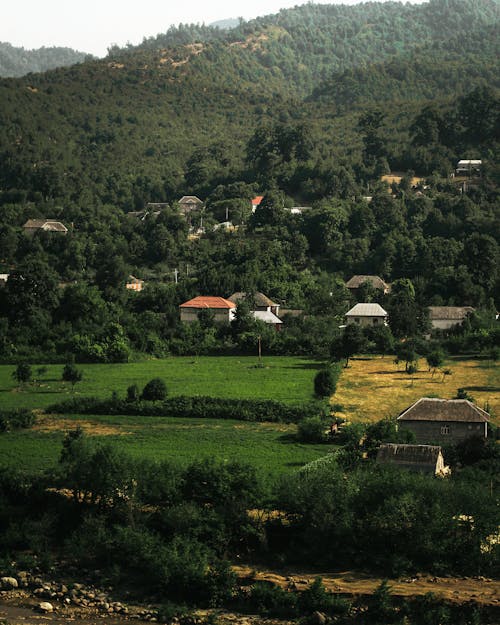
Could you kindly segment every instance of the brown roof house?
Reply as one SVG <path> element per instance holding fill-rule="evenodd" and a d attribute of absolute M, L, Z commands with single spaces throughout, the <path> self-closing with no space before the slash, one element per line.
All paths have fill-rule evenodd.
<path fill-rule="evenodd" d="M 376 460 L 378 464 L 389 465 L 408 470 L 439 476 L 444 476 L 449 474 L 449 468 L 445 466 L 441 446 L 425 445 L 403 444 L 388 443 L 382 444 L 378 450 Z"/>
<path fill-rule="evenodd" d="M 181 213 L 186 217 L 195 211 L 201 210 L 204 208 L 204 204 L 198 197 L 194 196 L 183 196 L 178 202 L 180 209 Z"/>
<path fill-rule="evenodd" d="M 215 322 L 219 323 L 228 324 L 233 320 L 237 305 L 233 302 L 221 297 L 211 296 L 198 296 L 180 305 L 180 321 L 187 323 L 191 323 L 198 320 L 199 313 L 204 310 L 209 310 L 213 313 Z"/>
<path fill-rule="evenodd" d="M 346 282 L 346 287 L 355 293 L 363 284 L 367 283 L 371 285 L 374 289 L 380 290 L 386 295 L 390 290 L 390 285 L 386 283 L 383 279 L 378 276 L 366 275 L 355 275 Z"/>
<path fill-rule="evenodd" d="M 488 413 L 467 400 L 461 399 L 450 400 L 424 397 L 402 412 L 397 419 L 398 429 L 405 429 L 413 432 L 418 443 L 443 443 L 454 444 L 473 436 L 487 437 L 487 427 L 490 417 Z"/>
<path fill-rule="evenodd" d="M 387 325 L 388 314 L 378 303 L 358 303 L 346 313 L 346 323 L 351 324 L 355 323 L 361 326 Z"/>
<path fill-rule="evenodd" d="M 429 306 L 429 321 L 430 319 L 432 329 L 446 330 L 455 326 L 461 325 L 468 315 L 472 313 L 475 309 L 469 306 L 458 307 L 454 306 Z"/>
<path fill-rule="evenodd" d="M 58 221 L 53 220 L 37 219 L 29 219 L 23 226 L 24 232 L 29 236 L 34 236 L 35 233 L 40 231 L 51 232 L 56 232 L 62 234 L 67 234 L 68 230 L 65 225 Z"/>
<path fill-rule="evenodd" d="M 229 300 L 237 304 L 241 301 L 249 299 L 252 310 L 257 311 L 268 311 L 273 313 L 278 316 L 280 305 L 274 302 L 267 296 L 260 292 L 253 293 L 237 292 L 228 297 Z"/>

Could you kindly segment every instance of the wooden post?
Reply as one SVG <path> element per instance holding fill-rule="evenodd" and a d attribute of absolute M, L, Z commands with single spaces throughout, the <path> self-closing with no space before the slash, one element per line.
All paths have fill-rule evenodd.
<path fill-rule="evenodd" d="M 261 364 L 262 358 L 261 338 L 261 335 L 259 335 L 258 338 L 258 352 L 259 364 Z"/>

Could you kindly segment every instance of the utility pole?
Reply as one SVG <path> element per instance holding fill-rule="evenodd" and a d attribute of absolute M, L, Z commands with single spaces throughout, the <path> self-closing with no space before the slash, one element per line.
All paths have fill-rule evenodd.
<path fill-rule="evenodd" d="M 227 205 L 226 208 L 226 219 L 225 219 L 227 223 L 229 220 L 229 216 L 228 218 L 229 213 L 229 209 Z"/>

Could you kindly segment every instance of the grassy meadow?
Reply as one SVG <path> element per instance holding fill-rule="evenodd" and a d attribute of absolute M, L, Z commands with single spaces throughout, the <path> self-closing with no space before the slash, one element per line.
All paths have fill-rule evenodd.
<path fill-rule="evenodd" d="M 0 435 L 0 466 L 14 466 L 28 472 L 49 469 L 57 464 L 64 433 L 79 425 L 90 435 L 101 441 L 117 445 L 130 456 L 158 461 L 167 460 L 184 465 L 205 457 L 214 457 L 220 460 L 238 460 L 253 465 L 261 475 L 274 477 L 297 468 L 331 451 L 332 445 L 307 445 L 296 442 L 294 438 L 295 425 L 200 419 L 181 419 L 161 417 L 97 416 L 81 416 L 61 417 L 49 415 L 41 415 L 34 429 L 9 432 Z"/>
<path fill-rule="evenodd" d="M 342 410 L 335 413 L 352 421 L 372 422 L 387 417 L 395 417 L 404 409 L 423 396 L 450 399 L 456 396 L 457 388 L 464 388 L 475 400 L 476 404 L 482 408 L 486 406 L 492 416 L 492 422 L 500 426 L 500 368 L 497 363 L 485 360 L 472 360 L 448 359 L 443 369 L 449 369 L 452 374 L 444 376 L 439 371 L 433 375 L 429 372 L 425 359 L 421 359 L 418 364 L 418 372 L 411 376 L 405 373 L 403 365 L 395 366 L 393 356 L 350 359 L 348 368 L 343 370 L 333 402 L 342 406 Z"/>
<path fill-rule="evenodd" d="M 166 382 L 169 395 L 208 396 L 225 398 L 268 399 L 295 404 L 309 401 L 313 396 L 313 379 L 316 372 L 321 366 L 320 362 L 294 357 L 264 357 L 262 369 L 257 366 L 258 360 L 253 357 L 177 357 L 129 363 L 77 365 L 83 372 L 83 380 L 75 386 L 74 396 L 94 396 L 108 399 L 115 390 L 120 397 L 125 397 L 127 387 L 135 383 L 141 390 L 150 379 L 160 377 Z M 13 365 L 0 365 L 0 408 L 20 408 L 43 409 L 72 395 L 71 385 L 61 381 L 63 365 L 47 365 L 44 373 L 37 375 L 38 365 L 31 365 L 36 382 L 21 389 L 12 378 Z"/>

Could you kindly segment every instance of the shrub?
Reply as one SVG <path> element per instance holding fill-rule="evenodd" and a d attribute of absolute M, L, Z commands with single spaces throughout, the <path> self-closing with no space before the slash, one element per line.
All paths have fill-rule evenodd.
<path fill-rule="evenodd" d="M 336 365 L 320 370 L 316 375 L 314 379 L 314 387 L 315 395 L 319 397 L 329 397 L 335 393 L 340 373 L 340 369 L 337 364 Z"/>
<path fill-rule="evenodd" d="M 27 363 L 19 363 L 16 368 L 12 375 L 15 381 L 21 384 L 29 383 L 32 379 L 32 370 L 31 366 Z"/>
<path fill-rule="evenodd" d="M 165 382 L 160 378 L 154 378 L 148 382 L 144 388 L 141 396 L 143 400 L 150 401 L 160 401 L 165 399 L 167 395 L 167 388 Z"/>
<path fill-rule="evenodd" d="M 129 402 L 134 402 L 138 401 L 140 396 L 139 391 L 137 384 L 132 384 L 134 385 L 130 385 L 127 389 L 126 401 Z"/>
<path fill-rule="evenodd" d="M 325 424 L 321 418 L 322 417 L 310 417 L 312 418 L 307 418 L 300 421 L 297 427 L 297 437 L 299 441 L 307 443 L 320 443 L 325 442 L 326 438 L 325 429 Z"/>
<path fill-rule="evenodd" d="M 77 369 L 74 363 L 69 363 L 64 366 L 62 376 L 62 380 L 66 382 L 70 382 L 74 389 L 75 384 L 81 381 L 83 376 L 82 371 Z"/>

